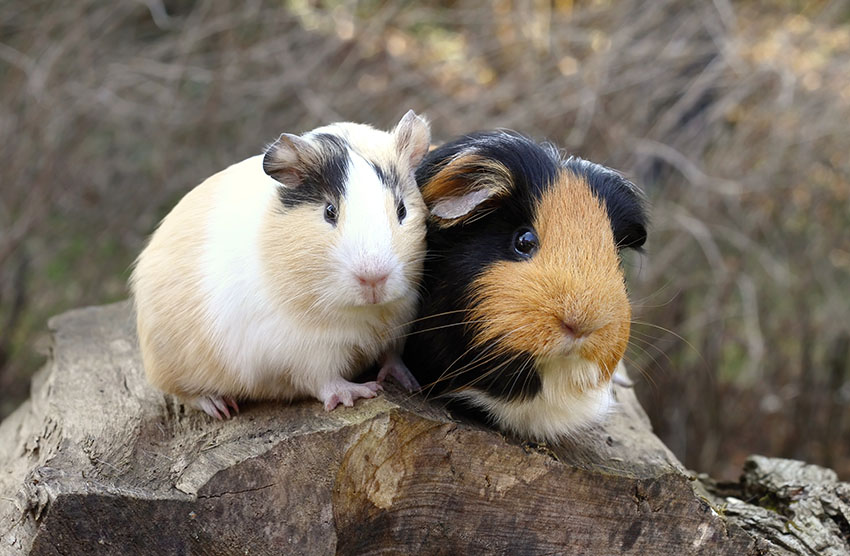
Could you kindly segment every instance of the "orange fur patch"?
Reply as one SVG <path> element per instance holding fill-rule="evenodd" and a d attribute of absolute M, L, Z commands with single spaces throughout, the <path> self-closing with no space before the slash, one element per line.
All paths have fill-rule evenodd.
<path fill-rule="evenodd" d="M 488 268 L 472 285 L 472 321 L 482 321 L 476 325 L 476 345 L 483 346 L 494 339 L 505 352 L 528 352 L 539 358 L 567 356 L 563 352 L 565 341 L 562 318 L 585 336 L 579 352 L 582 357 L 600 365 L 604 380 L 608 380 L 623 356 L 628 342 L 631 313 L 619 260 L 605 206 L 591 193 L 586 181 L 562 170 L 557 182 L 540 199 L 533 224 L 539 239 L 539 251 L 528 261 L 501 261 Z"/>
<path fill-rule="evenodd" d="M 236 391 L 236 383 L 229 380 L 210 340 L 209 317 L 205 312 L 204 300 L 196 285 L 202 280 L 200 259 L 205 238 L 205 220 L 213 204 L 215 193 L 227 170 L 210 178 L 186 195 L 159 227 L 137 263 L 132 279 L 137 319 L 137 327 L 142 356 L 146 373 L 151 383 L 163 391 L 189 399 L 202 392 L 216 392 L 219 386 Z M 182 346 L 175 350 L 172 346 Z"/>
<path fill-rule="evenodd" d="M 304 205 L 287 210 L 285 215 L 275 199 L 264 213 L 260 237 L 260 245 L 264 281 L 273 299 L 282 307 L 292 307 L 305 314 L 315 311 L 320 300 L 321 292 L 318 285 L 333 279 L 332 268 L 327 259 L 338 237 L 342 235 L 344 205 L 340 205 L 340 225 L 332 229 L 323 219 L 322 213 L 323 207 Z"/>

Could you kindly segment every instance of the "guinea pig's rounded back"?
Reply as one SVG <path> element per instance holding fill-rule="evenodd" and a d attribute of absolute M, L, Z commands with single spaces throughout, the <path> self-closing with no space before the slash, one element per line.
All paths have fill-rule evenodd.
<path fill-rule="evenodd" d="M 570 378 L 579 391 L 609 379 L 624 354 L 628 342 L 631 313 L 618 253 L 607 212 L 601 201 L 592 192 L 585 178 L 565 169 L 560 171 L 554 183 L 542 192 L 533 211 L 533 220 L 527 230 L 517 230 L 515 241 L 521 250 L 524 241 L 535 243 L 522 260 L 501 260 L 487 267 L 471 285 L 473 300 L 471 306 L 472 320 L 477 323 L 473 342 L 482 346 L 494 340 L 507 351 L 534 354 L 538 371 L 545 373 L 548 367 L 560 368 L 559 360 L 580 358 L 599 366 L 596 373 L 578 373 Z"/>

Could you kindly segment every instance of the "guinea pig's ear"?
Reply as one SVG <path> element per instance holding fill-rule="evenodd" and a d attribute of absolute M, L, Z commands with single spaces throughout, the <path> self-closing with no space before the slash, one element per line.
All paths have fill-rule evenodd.
<path fill-rule="evenodd" d="M 301 184 L 305 167 L 315 156 L 314 148 L 308 141 L 296 135 L 284 133 L 271 145 L 267 149 L 264 156 L 262 165 L 265 173 L 286 187 L 296 187 Z"/>
<path fill-rule="evenodd" d="M 644 207 L 643 196 L 637 186 L 612 169 L 576 157 L 572 157 L 563 164 L 566 168 L 585 178 L 595 196 L 604 202 L 610 220 L 615 242 L 618 249 L 630 248 L 640 250 L 647 237 L 647 219 Z"/>
<path fill-rule="evenodd" d="M 481 156 L 473 152 L 461 152 L 445 163 L 422 185 L 421 191 L 432 216 L 437 219 L 442 227 L 448 227 L 464 221 L 473 216 L 486 201 L 509 195 L 513 188 L 510 171 L 500 162 Z"/>
<path fill-rule="evenodd" d="M 395 128 L 393 132 L 396 147 L 401 154 L 407 156 L 409 161 L 409 167 L 414 170 L 420 163 L 429 149 L 430 143 L 430 126 L 425 118 L 416 114 L 413 110 L 409 110 L 402 118 Z"/>

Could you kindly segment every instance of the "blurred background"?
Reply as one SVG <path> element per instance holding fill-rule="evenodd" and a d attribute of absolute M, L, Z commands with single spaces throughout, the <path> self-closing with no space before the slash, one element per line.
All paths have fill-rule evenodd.
<path fill-rule="evenodd" d="M 436 143 L 477 128 L 508 127 L 554 142 L 571 153 L 618 168 L 644 188 L 651 203 L 652 228 L 645 253 L 625 260 L 636 317 L 628 359 L 640 396 L 658 434 L 690 468 L 734 479 L 746 454 L 755 453 L 799 458 L 835 467 L 844 480 L 850 478 L 850 114 L 850 6 L 847 2 L 772 0 L 698 2 L 682 0 L 449 2 L 177 0 L 73 1 L 0 1 L 0 418 L 26 398 L 30 376 L 42 364 L 49 345 L 46 318 L 71 308 L 125 299 L 129 266 L 158 222 L 187 190 L 227 165 L 259 152 L 282 131 L 301 132 L 334 120 L 355 120 L 390 128 L 409 107 L 431 118 Z"/>

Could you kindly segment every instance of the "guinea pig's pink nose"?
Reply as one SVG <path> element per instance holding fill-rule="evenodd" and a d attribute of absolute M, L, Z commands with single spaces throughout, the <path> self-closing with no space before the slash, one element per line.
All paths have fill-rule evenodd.
<path fill-rule="evenodd" d="M 362 286 L 367 287 L 376 288 L 385 283 L 389 277 L 388 273 L 362 273 L 356 275 L 357 280 Z"/>

